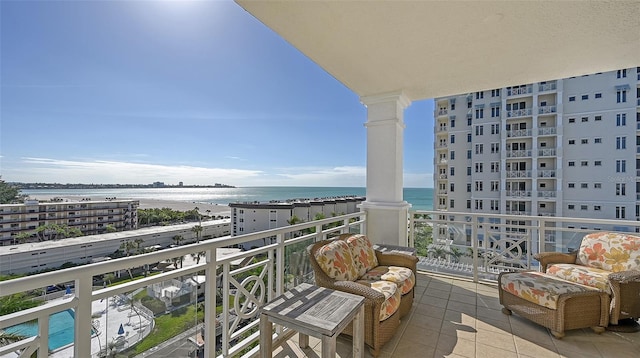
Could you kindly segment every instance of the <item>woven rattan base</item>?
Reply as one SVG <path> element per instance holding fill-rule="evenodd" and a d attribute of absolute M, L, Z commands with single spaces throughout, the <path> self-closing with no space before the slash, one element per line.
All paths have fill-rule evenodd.
<path fill-rule="evenodd" d="M 502 311 L 506 314 L 515 313 L 549 329 L 554 336 L 559 339 L 563 337 L 566 330 L 591 327 L 597 333 L 602 333 L 607 325 L 609 317 L 608 315 L 609 297 L 606 293 L 596 290 L 561 294 L 558 299 L 557 309 L 550 309 L 531 302 L 503 290 L 501 283 L 505 275 L 516 275 L 520 273 L 502 273 L 499 277 L 499 294 L 500 302 L 504 307 Z"/>

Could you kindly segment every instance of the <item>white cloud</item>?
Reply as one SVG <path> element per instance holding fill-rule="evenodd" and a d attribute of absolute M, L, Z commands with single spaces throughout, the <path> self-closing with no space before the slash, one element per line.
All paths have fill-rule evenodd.
<path fill-rule="evenodd" d="M 190 166 L 175 166 L 117 161 L 95 160 L 82 161 L 72 160 L 62 160 L 46 158 L 23 158 L 19 167 L 9 168 L 3 168 L 9 181 L 29 182 L 88 183 L 114 183 L 127 184 L 150 183 L 157 181 L 165 182 L 167 184 L 176 184 L 181 181 L 189 185 L 204 185 L 216 183 L 222 183 L 234 185 L 245 185 L 253 179 L 262 176 L 263 172 L 256 170 L 213 168 Z"/>
<path fill-rule="evenodd" d="M 362 187 L 366 186 L 366 168 L 354 166 L 336 167 L 327 168 L 319 167 L 308 167 L 286 168 L 280 169 L 281 173 L 279 174 L 281 183 L 273 185 L 298 186 L 332 186 L 355 187 Z"/>

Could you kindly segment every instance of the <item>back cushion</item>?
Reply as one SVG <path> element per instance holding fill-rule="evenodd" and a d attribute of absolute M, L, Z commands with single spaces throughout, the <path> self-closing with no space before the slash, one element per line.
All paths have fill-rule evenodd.
<path fill-rule="evenodd" d="M 614 272 L 629 270 L 636 270 L 640 269 L 640 237 L 627 234 L 604 232 L 597 232 L 585 236 L 581 243 L 576 262 L 583 265 Z"/>
<path fill-rule="evenodd" d="M 354 266 L 354 260 L 348 245 L 345 241 L 339 240 L 335 240 L 323 246 L 316 251 L 314 255 L 317 262 L 324 272 L 332 279 L 344 281 L 344 280 L 353 281 L 358 277 L 358 272 Z"/>
<path fill-rule="evenodd" d="M 378 266 L 378 263 L 376 255 L 371 243 L 365 235 L 358 234 L 350 236 L 346 240 L 347 244 L 348 244 L 354 259 L 356 268 L 358 272 L 358 277 L 360 277 L 370 270 Z"/>

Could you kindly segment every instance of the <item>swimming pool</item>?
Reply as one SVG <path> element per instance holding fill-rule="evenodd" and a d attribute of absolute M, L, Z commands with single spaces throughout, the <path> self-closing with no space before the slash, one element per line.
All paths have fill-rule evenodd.
<path fill-rule="evenodd" d="M 51 315 L 49 319 L 49 336 L 48 349 L 53 351 L 70 344 L 74 343 L 74 312 L 71 308 Z M 38 333 L 38 325 L 35 323 L 26 323 L 6 328 L 5 331 L 27 337 L 36 336 Z"/>

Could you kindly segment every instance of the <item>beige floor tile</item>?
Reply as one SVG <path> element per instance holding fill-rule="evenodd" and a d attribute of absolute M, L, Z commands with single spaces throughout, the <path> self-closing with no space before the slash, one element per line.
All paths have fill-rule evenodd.
<path fill-rule="evenodd" d="M 427 289 L 433 289 L 445 291 L 451 292 L 452 286 L 453 285 L 445 283 L 437 282 L 432 281 L 427 287 Z"/>
<path fill-rule="evenodd" d="M 451 292 L 449 291 L 445 291 L 431 288 L 427 288 L 427 289 L 424 294 L 423 298 L 427 296 L 430 297 L 434 297 L 444 299 L 449 299 L 451 294 Z"/>
<path fill-rule="evenodd" d="M 472 358 L 475 357 L 475 341 L 468 340 L 462 339 L 456 337 L 445 335 L 440 335 L 436 349 L 436 357 L 440 354 L 444 356 L 450 356 L 450 354 L 454 354 L 459 356 Z"/>
<path fill-rule="evenodd" d="M 540 342 L 534 341 L 530 341 L 526 339 L 516 336 L 514 336 L 515 346 L 516 344 L 516 350 L 518 354 L 525 354 L 534 357 L 539 357 L 558 356 L 558 352 L 557 352 L 555 347 L 550 341 L 545 344 L 540 344 Z"/>
<path fill-rule="evenodd" d="M 477 319 L 470 315 L 463 313 L 455 311 L 446 311 L 445 315 L 443 320 L 451 322 L 456 323 L 464 324 L 470 327 L 476 328 L 476 323 Z"/>
<path fill-rule="evenodd" d="M 494 332 L 490 331 L 483 330 L 478 332 L 476 336 L 476 342 L 489 346 L 503 350 L 508 351 L 515 353 L 516 349 L 515 343 L 512 334 Z"/>
<path fill-rule="evenodd" d="M 477 293 L 475 287 L 475 286 L 476 285 L 467 287 L 454 285 L 451 290 L 452 294 L 469 296 L 476 297 Z"/>
<path fill-rule="evenodd" d="M 460 323 L 445 321 L 443 323 L 440 331 L 441 335 L 443 334 L 471 341 L 476 341 L 476 334 L 477 332 L 475 328 L 464 324 Z"/>
<path fill-rule="evenodd" d="M 459 293 L 455 293 L 453 290 L 450 297 L 450 301 L 461 302 L 463 303 L 475 305 L 476 303 L 476 296 L 474 295 L 470 296 L 465 294 Z"/>
<path fill-rule="evenodd" d="M 481 358 L 518 358 L 518 354 L 514 351 L 506 350 L 501 349 L 494 346 L 484 344 L 477 341 L 476 344 L 476 357 Z"/>
<path fill-rule="evenodd" d="M 449 300 L 440 298 L 425 295 L 420 299 L 420 303 L 422 303 L 438 307 L 445 308 L 447 305 L 448 301 Z"/>
<path fill-rule="evenodd" d="M 443 321 L 442 319 L 437 318 L 419 314 L 415 314 L 409 319 L 408 326 L 406 332 L 413 328 L 427 329 L 438 330 L 441 328 Z"/>
<path fill-rule="evenodd" d="M 484 317 L 480 318 L 476 318 L 476 328 L 478 331 L 483 330 L 496 332 L 501 333 L 507 333 L 511 334 L 512 330 L 511 325 L 508 320 L 495 320 Z"/>
<path fill-rule="evenodd" d="M 474 304 L 468 304 L 460 302 L 450 301 L 449 301 L 447 306 L 447 310 L 449 310 L 458 311 L 475 317 L 476 315 L 476 305 Z"/>
<path fill-rule="evenodd" d="M 444 307 L 439 307 L 427 304 L 419 303 L 416 305 L 416 309 L 414 313 L 415 314 L 420 314 L 431 317 L 442 319 L 446 310 Z"/>

